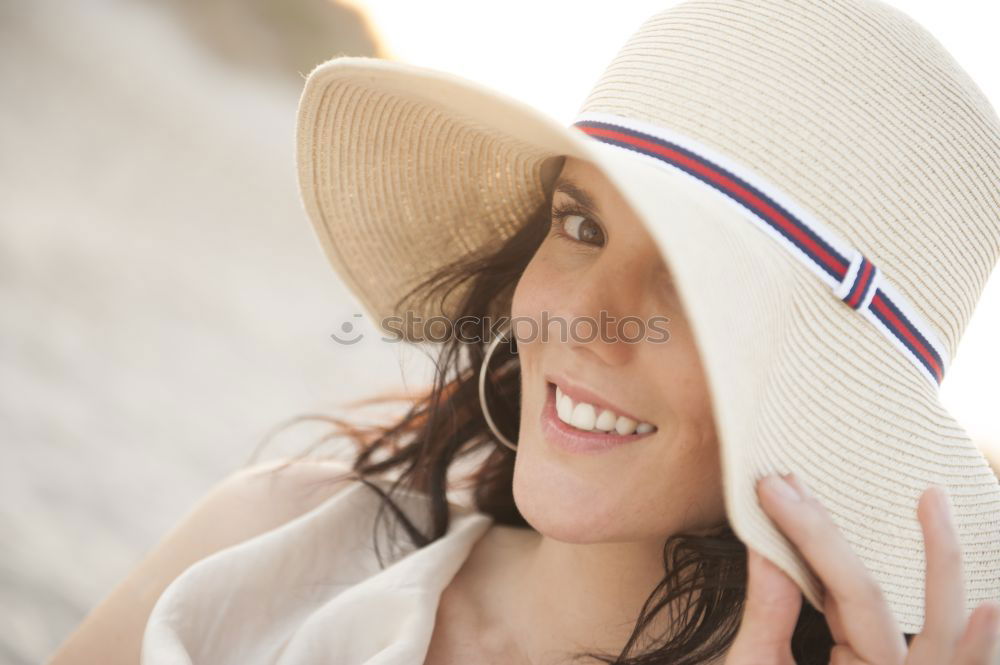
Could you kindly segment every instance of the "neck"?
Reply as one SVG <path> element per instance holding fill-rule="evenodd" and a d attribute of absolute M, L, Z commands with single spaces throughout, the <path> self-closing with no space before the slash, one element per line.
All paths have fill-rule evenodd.
<path fill-rule="evenodd" d="M 519 652 L 524 661 L 539 665 L 561 662 L 569 655 L 585 651 L 617 655 L 628 641 L 644 603 L 663 576 L 662 540 L 583 544 L 561 542 L 530 530 L 494 525 L 477 545 L 469 562 L 471 603 L 479 615 L 477 623 L 485 637 L 483 642 L 508 655 Z M 644 635 L 665 635 L 669 609 L 663 609 L 656 616 Z M 641 650 L 648 641 L 641 639 L 637 647 Z"/>

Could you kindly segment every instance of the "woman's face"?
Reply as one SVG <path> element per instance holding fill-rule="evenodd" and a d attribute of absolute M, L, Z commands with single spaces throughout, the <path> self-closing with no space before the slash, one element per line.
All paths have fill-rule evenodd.
<path fill-rule="evenodd" d="M 659 256 L 653 240 L 615 188 L 592 163 L 568 157 L 556 185 L 552 209 L 572 208 L 562 219 L 553 218 L 551 229 L 516 286 L 512 306 L 522 378 L 521 417 L 513 484 L 514 500 L 525 519 L 539 532 L 564 542 L 661 540 L 679 531 L 701 531 L 725 520 L 719 454 L 708 391 L 694 340 L 668 269 Z M 626 442 L 586 453 L 565 448 L 554 430 L 567 424 L 542 421 L 552 379 L 569 393 L 581 427 L 607 427 L 620 410 L 656 427 L 651 432 L 629 436 Z M 550 322 L 547 341 L 518 319 L 533 319 L 539 326 L 547 319 L 565 320 L 565 325 Z M 589 425 L 589 407 L 575 408 L 579 401 L 596 406 L 592 414 L 612 413 Z M 571 194 L 574 186 L 592 199 L 593 209 Z M 601 431 L 581 435 L 598 444 L 609 441 Z M 634 317 L 628 325 L 617 323 L 622 317 Z M 613 420 L 627 432 L 628 421 Z M 646 335 L 634 320 L 646 325 Z"/>

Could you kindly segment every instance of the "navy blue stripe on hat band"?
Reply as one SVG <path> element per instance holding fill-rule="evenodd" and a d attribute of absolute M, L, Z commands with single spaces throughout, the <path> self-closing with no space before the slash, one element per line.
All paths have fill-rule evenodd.
<path fill-rule="evenodd" d="M 592 139 L 649 157 L 680 170 L 731 199 L 753 214 L 768 231 L 785 239 L 798 258 L 808 262 L 811 270 L 821 273 L 839 299 L 874 322 L 922 369 L 922 373 L 937 385 L 942 381 L 945 367 L 943 349 L 926 324 L 919 322 L 916 313 L 894 289 L 891 297 L 884 277 L 874 263 L 839 238 L 837 248 L 831 240 L 836 234 L 817 220 L 798 215 L 777 200 L 789 198 L 772 185 L 761 186 L 763 180 L 730 160 L 724 165 L 706 155 L 707 149 L 693 149 L 696 142 L 673 131 L 641 121 L 607 114 L 587 113 L 571 125 Z"/>

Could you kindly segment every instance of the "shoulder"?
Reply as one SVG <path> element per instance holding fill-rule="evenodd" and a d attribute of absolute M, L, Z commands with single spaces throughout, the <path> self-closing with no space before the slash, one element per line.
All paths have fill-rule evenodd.
<path fill-rule="evenodd" d="M 277 527 L 312 509 L 353 482 L 353 475 L 347 463 L 333 460 L 283 460 L 270 461 L 237 470 L 213 486 L 161 542 L 157 549 L 163 552 L 162 564 L 166 567 L 161 577 L 173 576 L 192 563 L 221 549 L 236 544 Z"/>
<path fill-rule="evenodd" d="M 282 459 L 268 461 L 234 471 L 213 486 L 84 620 L 66 640 L 48 662 L 53 665 L 83 662 L 101 662 L 110 665 L 138 662 L 145 625 L 152 608 L 165 588 L 191 565 L 215 552 L 271 530 L 308 511 L 356 481 L 349 464 L 338 460 L 316 459 Z"/>
<path fill-rule="evenodd" d="M 226 539 L 236 541 L 276 527 L 310 510 L 355 481 L 355 477 L 349 463 L 341 460 L 325 459 L 303 459 L 299 460 L 279 459 L 258 464 L 235 471 L 215 485 L 193 509 L 191 515 L 200 514 L 205 521 L 221 520 L 227 534 Z"/>

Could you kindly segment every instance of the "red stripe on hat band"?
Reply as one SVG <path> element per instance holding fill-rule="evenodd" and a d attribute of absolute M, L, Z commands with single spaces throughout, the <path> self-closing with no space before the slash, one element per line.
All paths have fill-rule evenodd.
<path fill-rule="evenodd" d="M 846 273 L 848 267 L 817 244 L 795 224 L 769 204 L 727 176 L 688 156 L 650 141 L 617 131 L 587 126 L 582 126 L 583 131 L 589 134 L 603 136 L 634 145 L 648 151 L 663 155 L 672 161 L 681 163 L 686 167 L 697 172 L 723 187 L 737 198 L 745 202 L 778 223 L 832 270 L 842 278 Z"/>
<path fill-rule="evenodd" d="M 847 302 L 852 308 L 856 308 L 861 298 L 867 290 L 869 276 L 873 269 L 873 264 L 868 261 L 863 261 L 863 271 L 855 283 L 854 291 Z"/>
<path fill-rule="evenodd" d="M 900 347 L 929 380 L 939 385 L 943 377 L 944 358 L 943 347 L 931 328 L 883 276 L 873 262 L 840 238 L 836 232 L 802 211 L 781 192 L 749 169 L 724 156 L 706 157 L 712 153 L 708 147 L 697 147 L 697 142 L 674 131 L 637 120 L 601 113 L 588 113 L 581 116 L 573 125 L 592 138 L 647 157 L 686 173 L 736 202 L 754 214 L 764 228 L 790 248 L 825 280 L 836 279 L 839 283 L 832 285 L 837 297 L 854 311 L 859 311 Z M 853 278 L 847 283 L 853 269 Z"/>
<path fill-rule="evenodd" d="M 876 292 L 872 300 L 872 306 L 876 307 L 883 316 L 892 321 L 893 325 L 904 335 L 913 347 L 918 350 L 923 358 L 933 369 L 935 375 L 939 382 L 943 376 L 943 372 L 941 366 L 920 341 L 913 336 L 908 327 L 902 322 L 898 318 L 885 303 L 882 298 L 880 292 Z"/>

